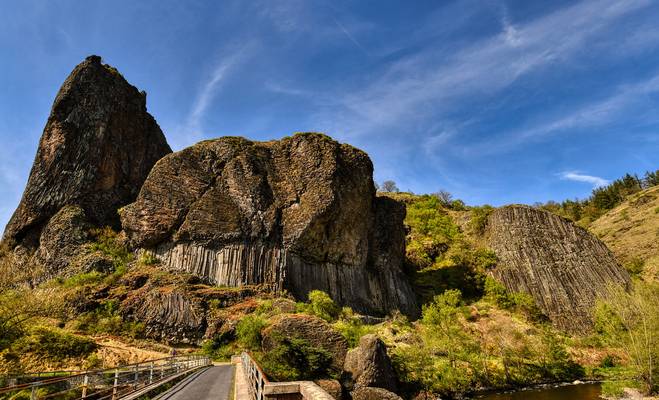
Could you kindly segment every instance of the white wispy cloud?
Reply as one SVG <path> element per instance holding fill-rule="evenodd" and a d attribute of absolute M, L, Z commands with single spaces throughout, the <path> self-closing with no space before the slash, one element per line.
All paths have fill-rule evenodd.
<path fill-rule="evenodd" d="M 554 115 L 544 121 L 540 121 L 525 128 L 517 130 L 491 140 L 483 141 L 476 145 L 465 146 L 462 150 L 466 154 L 479 155 L 496 153 L 508 150 L 530 140 L 534 140 L 558 133 L 580 129 L 602 126 L 612 122 L 622 114 L 635 106 L 639 102 L 645 101 L 647 95 L 659 93 L 659 71 L 650 77 L 631 84 L 620 86 L 609 95 L 599 99 L 595 99 L 558 116 Z"/>
<path fill-rule="evenodd" d="M 561 179 L 587 183 L 591 184 L 595 188 L 607 185 L 609 181 L 603 178 L 595 176 L 584 174 L 577 171 L 565 171 L 560 174 Z"/>
<path fill-rule="evenodd" d="M 183 123 L 172 128 L 173 132 L 170 138 L 170 143 L 174 149 L 182 148 L 192 144 L 197 141 L 202 137 L 203 124 L 209 109 L 215 100 L 219 95 L 223 85 L 230 78 L 237 66 L 252 56 L 256 47 L 251 42 L 243 45 L 237 50 L 225 52 L 219 57 L 220 61 L 213 65 L 205 79 L 201 83 L 196 95 L 191 104 L 190 110 Z"/>
<path fill-rule="evenodd" d="M 503 29 L 499 35 L 488 37 L 448 55 L 443 47 L 436 51 L 426 49 L 422 52 L 404 58 L 394 63 L 367 87 L 344 91 L 336 108 L 320 114 L 317 120 L 329 130 L 345 131 L 348 136 L 358 136 L 387 131 L 381 128 L 392 127 L 401 121 L 412 120 L 418 121 L 425 117 L 440 118 L 458 104 L 475 96 L 492 95 L 508 87 L 522 76 L 551 65 L 566 63 L 588 51 L 588 45 L 593 37 L 605 31 L 615 21 L 649 4 L 648 0 L 634 0 L 623 2 L 607 1 L 585 1 L 534 20 L 513 26 L 508 17 L 502 18 Z"/>
<path fill-rule="evenodd" d="M 222 82 L 226 77 L 229 71 L 235 64 L 239 58 L 239 55 L 234 55 L 223 60 L 215 66 L 208 80 L 202 86 L 197 96 L 194 101 L 190 112 L 186 121 L 186 130 L 189 132 L 199 130 L 207 109 L 217 94 Z"/>
<path fill-rule="evenodd" d="M 356 40 L 356 38 L 348 31 L 344 25 L 339 22 L 336 18 L 332 17 L 332 18 L 334 22 L 337 26 L 354 45 L 367 55 L 369 55 L 368 51 L 364 48 L 360 42 Z"/>

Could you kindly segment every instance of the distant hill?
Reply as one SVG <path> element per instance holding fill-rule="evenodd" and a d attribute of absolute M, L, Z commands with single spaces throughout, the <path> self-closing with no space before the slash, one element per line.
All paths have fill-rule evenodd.
<path fill-rule="evenodd" d="M 657 278 L 659 270 L 659 186 L 655 186 L 629 196 L 623 203 L 603 215 L 592 223 L 589 228 L 597 236 L 609 247 L 620 261 L 624 265 L 633 272 L 642 268 L 646 276 L 653 276 Z"/>

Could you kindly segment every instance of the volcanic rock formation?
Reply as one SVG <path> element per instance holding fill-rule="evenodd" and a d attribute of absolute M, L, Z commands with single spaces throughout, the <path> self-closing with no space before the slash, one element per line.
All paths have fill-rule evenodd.
<path fill-rule="evenodd" d="M 404 207 L 391 199 L 376 197 L 372 177 L 372 163 L 364 152 L 320 134 L 297 134 L 279 141 L 253 142 L 243 138 L 229 137 L 206 141 L 165 157 L 156 164 L 143 186 L 136 202 L 124 208 L 121 214 L 122 225 L 132 245 L 152 251 L 166 268 L 185 271 L 208 278 L 213 284 L 231 286 L 255 284 L 268 286 L 275 291 L 288 290 L 298 298 L 305 298 L 309 291 L 315 289 L 326 291 L 334 300 L 363 312 L 382 314 L 395 309 L 412 314 L 417 312 L 415 297 L 401 269 L 404 259 Z"/>
<path fill-rule="evenodd" d="M 75 216 L 78 221 L 86 220 L 97 226 L 108 225 L 118 227 L 119 220 L 117 210 L 135 199 L 141 186 L 155 162 L 171 151 L 162 132 L 154 119 L 146 110 L 146 94 L 128 83 L 112 66 L 102 64 L 99 56 L 90 56 L 75 68 L 59 90 L 40 141 L 36 157 L 21 201 L 6 228 L 3 240 L 34 250 L 39 247 L 40 237 L 52 218 L 65 206 L 79 206 L 82 214 Z"/>
<path fill-rule="evenodd" d="M 526 206 L 515 205 L 497 209 L 488 217 L 487 240 L 501 262 L 490 272 L 511 291 L 530 293 L 539 307 L 558 328 L 573 332 L 587 332 L 592 325 L 591 311 L 597 297 L 606 293 L 607 284 L 629 285 L 629 275 L 617 262 L 610 250 L 599 240 L 582 228 L 563 218 L 549 212 Z"/>

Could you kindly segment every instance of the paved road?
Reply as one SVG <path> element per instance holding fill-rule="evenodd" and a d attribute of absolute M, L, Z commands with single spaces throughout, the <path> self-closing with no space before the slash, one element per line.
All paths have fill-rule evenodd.
<path fill-rule="evenodd" d="M 190 377 L 185 379 L 164 394 L 158 399 L 167 400 L 228 400 L 233 386 L 234 372 L 234 365 L 221 365 L 209 368 L 199 373 L 194 374 Z"/>

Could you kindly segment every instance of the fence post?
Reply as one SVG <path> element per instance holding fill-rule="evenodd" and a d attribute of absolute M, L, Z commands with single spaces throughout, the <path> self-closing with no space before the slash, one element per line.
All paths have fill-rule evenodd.
<path fill-rule="evenodd" d="M 134 380 L 134 386 L 136 389 L 138 385 L 139 373 L 139 364 L 137 364 L 135 365 Z"/>
<path fill-rule="evenodd" d="M 118 382 L 119 374 L 119 370 L 117 369 L 115 369 L 114 381 L 113 386 L 112 396 L 112 400 L 116 400 L 117 398 Z"/>
<path fill-rule="evenodd" d="M 154 363 L 152 360 L 150 364 L 149 379 L 149 384 L 152 384 L 153 382 L 153 375 Z"/>
<path fill-rule="evenodd" d="M 82 398 L 83 400 L 86 399 L 87 395 L 88 385 L 89 381 L 89 377 L 86 373 L 84 376 L 83 382 L 82 393 Z"/>
<path fill-rule="evenodd" d="M 32 400 L 37 400 L 37 386 L 35 385 L 33 385 L 31 389 L 31 393 L 30 398 Z"/>

